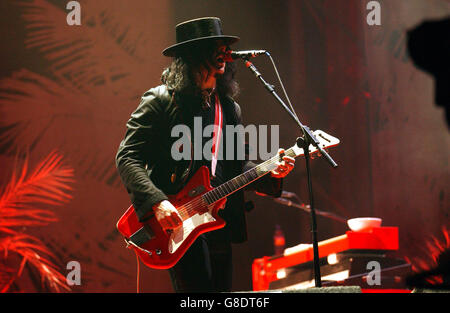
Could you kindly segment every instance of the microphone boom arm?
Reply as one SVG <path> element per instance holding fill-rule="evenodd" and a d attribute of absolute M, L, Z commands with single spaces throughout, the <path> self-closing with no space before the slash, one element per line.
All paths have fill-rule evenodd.
<path fill-rule="evenodd" d="M 276 99 L 284 108 L 295 122 L 296 122 L 301 129 L 304 135 L 303 139 L 305 142 L 304 146 L 311 144 L 317 148 L 320 152 L 320 154 L 324 156 L 330 165 L 334 168 L 338 166 L 328 153 L 319 145 L 319 141 L 317 139 L 311 131 L 308 126 L 302 124 L 298 118 L 295 115 L 288 107 L 278 95 L 275 91 L 274 86 L 270 84 L 265 81 L 261 74 L 253 64 L 253 63 L 248 60 L 248 58 L 243 57 L 244 63 L 245 61 L 245 66 L 251 70 L 257 78 L 261 81 L 264 86 Z M 268 54 L 268 52 L 265 53 Z"/>

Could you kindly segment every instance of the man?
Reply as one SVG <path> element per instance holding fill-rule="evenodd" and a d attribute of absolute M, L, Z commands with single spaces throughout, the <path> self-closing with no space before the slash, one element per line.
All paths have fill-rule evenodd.
<path fill-rule="evenodd" d="M 217 186 L 255 166 L 252 162 L 240 159 L 235 155 L 230 159 L 205 158 L 198 160 L 192 157 L 187 160 L 175 160 L 171 153 L 177 138 L 172 138 L 171 131 L 175 125 L 185 124 L 192 130 L 195 117 L 201 117 L 203 127 L 213 124 L 218 126 L 211 138 L 203 138 L 200 149 L 207 140 L 218 138 L 217 133 L 222 134 L 221 145 L 215 145 L 216 149 L 223 149 L 222 156 L 227 155 L 224 151 L 235 147 L 226 147 L 226 138 L 225 125 L 241 125 L 241 114 L 239 106 L 232 97 L 236 95 L 238 86 L 234 79 L 234 64 L 226 62 L 229 46 L 239 40 L 239 37 L 223 35 L 220 19 L 208 17 L 187 21 L 176 26 L 177 43 L 164 50 L 162 54 L 174 58 L 173 63 L 162 73 L 162 85 L 147 91 L 143 96 L 140 104 L 127 123 L 127 131 L 124 139 L 121 143 L 116 158 L 117 168 L 130 196 L 137 215 L 141 222 L 153 213 L 164 230 L 174 230 L 181 226 L 183 222 L 177 210 L 168 200 L 167 195 L 176 194 L 185 185 L 200 166 L 208 166 L 212 174 L 211 185 Z M 245 206 L 243 191 L 240 190 L 229 196 L 224 209 L 219 212 L 227 223 L 224 228 L 203 234 L 192 245 L 176 265 L 169 270 L 175 292 L 194 292 L 231 291 L 232 263 L 231 244 L 246 241 Z M 247 190 L 253 190 L 276 197 L 280 196 L 282 180 L 294 167 L 294 159 L 284 155 L 277 168 L 269 174 L 247 186 Z M 217 122 L 217 116 L 221 116 L 222 126 L 220 131 Z M 191 142 L 191 149 L 198 148 L 197 144 Z M 189 147 L 175 147 L 181 151 Z"/>

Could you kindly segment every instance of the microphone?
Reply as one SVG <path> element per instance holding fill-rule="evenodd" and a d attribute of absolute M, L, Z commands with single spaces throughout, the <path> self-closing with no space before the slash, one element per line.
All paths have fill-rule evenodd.
<path fill-rule="evenodd" d="M 262 54 L 266 54 L 268 52 L 265 50 L 244 50 L 242 51 L 228 51 L 225 57 L 225 61 L 230 62 L 231 62 L 237 59 L 242 58 L 244 59 L 251 58 L 258 56 Z"/>

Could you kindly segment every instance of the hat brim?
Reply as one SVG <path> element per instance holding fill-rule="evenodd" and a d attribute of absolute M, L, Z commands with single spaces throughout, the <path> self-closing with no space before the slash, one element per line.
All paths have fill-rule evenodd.
<path fill-rule="evenodd" d="M 219 36 L 214 36 L 202 37 L 189 40 L 170 46 L 167 48 L 163 50 L 162 55 L 170 57 L 174 57 L 178 56 L 180 52 L 184 51 L 191 47 L 193 47 L 197 44 L 203 42 L 211 40 L 222 40 L 224 41 L 226 45 L 230 45 L 240 40 L 240 38 L 235 36 L 217 35 Z"/>

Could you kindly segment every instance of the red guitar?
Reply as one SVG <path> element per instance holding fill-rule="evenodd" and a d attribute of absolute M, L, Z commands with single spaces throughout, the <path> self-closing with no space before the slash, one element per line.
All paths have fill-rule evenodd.
<path fill-rule="evenodd" d="M 215 188 L 211 187 L 210 182 L 209 169 L 205 166 L 201 167 L 194 175 L 183 189 L 177 194 L 169 197 L 169 201 L 176 207 L 183 221 L 183 225 L 176 230 L 168 232 L 164 231 L 154 216 L 143 223 L 139 222 L 133 206 L 130 206 L 117 223 L 118 230 L 125 238 L 127 246 L 134 249 L 144 264 L 152 268 L 161 269 L 166 269 L 174 266 L 200 234 L 218 229 L 225 226 L 225 221 L 218 215 L 218 211 L 225 206 L 226 197 L 275 169 L 281 156 L 277 155 L 270 159 L 243 173 Z M 338 139 L 327 134 L 317 129 L 314 133 L 323 149 L 335 146 L 339 143 Z M 303 149 L 295 145 L 284 152 L 286 156 L 295 157 L 305 154 Z M 317 152 L 316 147 L 310 146 L 310 154 Z"/>

